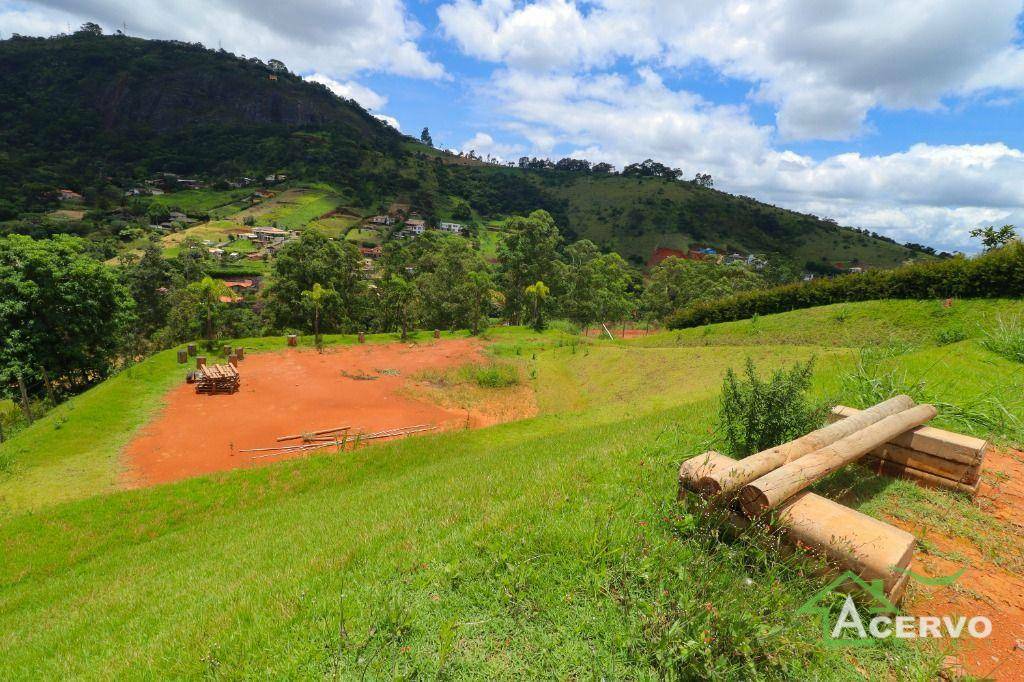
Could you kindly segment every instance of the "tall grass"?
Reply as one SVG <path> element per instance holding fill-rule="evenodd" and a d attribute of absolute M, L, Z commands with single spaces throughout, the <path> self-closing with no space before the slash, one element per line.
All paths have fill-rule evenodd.
<path fill-rule="evenodd" d="M 1024 363 L 1024 324 L 1019 317 L 1008 318 L 999 317 L 993 329 L 983 331 L 981 345 L 988 350 L 1014 362 Z"/>

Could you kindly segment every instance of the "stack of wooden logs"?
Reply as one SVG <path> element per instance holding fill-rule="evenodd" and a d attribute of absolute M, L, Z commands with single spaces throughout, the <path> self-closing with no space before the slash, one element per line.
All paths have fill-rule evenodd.
<path fill-rule="evenodd" d="M 986 440 L 928 426 L 921 426 L 907 432 L 869 452 L 861 462 L 876 473 L 913 480 L 931 486 L 960 491 L 972 496 L 976 494 L 980 485 L 980 474 L 988 444 Z M 835 422 L 861 413 L 857 409 L 838 405 L 830 412 L 830 421 Z"/>
<path fill-rule="evenodd" d="M 853 571 L 865 580 L 881 580 L 891 601 L 900 599 L 915 544 L 912 534 L 805 490 L 809 486 L 850 463 L 865 460 L 885 473 L 897 473 L 931 485 L 936 482 L 919 474 L 943 478 L 943 486 L 969 493 L 976 491 L 985 441 L 922 426 L 937 414 L 932 405 L 916 405 L 910 397 L 901 395 L 862 411 L 843 407 L 833 410 L 831 424 L 795 440 L 737 461 L 713 451 L 686 460 L 680 470 L 680 497 L 692 492 L 726 506 L 735 525 L 743 526 L 764 515 L 774 527 L 781 529 L 792 543 L 823 555 L 830 564 Z"/>
<path fill-rule="evenodd" d="M 233 394 L 239 390 L 240 382 L 240 376 L 236 368 L 230 364 L 217 364 L 213 365 L 204 365 L 197 369 L 194 375 L 194 381 L 196 385 L 196 393 L 211 394 Z"/>

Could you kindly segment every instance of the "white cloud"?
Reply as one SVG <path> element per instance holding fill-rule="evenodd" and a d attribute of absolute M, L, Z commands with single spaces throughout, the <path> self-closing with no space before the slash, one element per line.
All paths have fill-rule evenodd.
<path fill-rule="evenodd" d="M 477 131 L 474 136 L 462 144 L 460 151 L 465 152 L 474 151 L 477 155 L 485 157 L 489 155 L 499 161 L 511 160 L 515 156 L 519 155 L 523 150 L 521 146 L 496 142 L 490 134 Z"/>
<path fill-rule="evenodd" d="M 379 71 L 420 78 L 443 78 L 444 67 L 429 58 L 415 43 L 423 29 L 407 14 L 401 0 L 337 0 L 327 3 L 310 0 L 275 1 L 259 0 L 182 0 L 171 3 L 154 0 L 41 0 L 35 3 L 9 3 L 0 13 L 2 30 L 46 35 L 93 20 L 110 32 L 126 24 L 129 35 L 200 42 L 211 48 L 220 45 L 233 53 L 283 60 L 295 73 L 321 72 L 340 79 L 363 71 Z"/>
<path fill-rule="evenodd" d="M 368 110 L 378 110 L 388 103 L 387 97 L 380 95 L 371 89 L 353 81 L 341 82 L 319 73 L 316 73 L 305 77 L 305 80 L 322 84 L 339 97 L 355 101 Z"/>
<path fill-rule="evenodd" d="M 1017 44 L 1016 18 L 1022 10 L 1020 0 L 935 0 L 924 5 L 914 0 L 862 0 L 856 3 L 801 0 L 702 2 L 687 0 L 669 3 L 602 0 L 584 5 L 564 0 L 541 0 L 520 5 L 509 0 L 457 0 L 437 10 L 443 32 L 467 54 L 522 70 L 584 72 L 609 65 L 618 57 L 652 65 L 684 68 L 697 62 L 710 64 L 724 75 L 751 82 L 754 95 L 778 105 L 777 131 L 785 138 L 844 139 L 862 132 L 867 112 L 878 107 L 897 109 L 942 107 L 942 97 L 989 88 L 1018 89 L 1024 87 L 1024 51 Z"/>
<path fill-rule="evenodd" d="M 397 118 L 388 115 L 382 114 L 374 114 L 375 117 L 391 126 L 397 130 L 401 131 L 400 123 Z"/>
<path fill-rule="evenodd" d="M 713 173 L 718 188 L 838 220 L 843 224 L 866 227 L 904 241 L 915 241 L 946 249 L 973 249 L 968 230 L 981 224 L 1024 221 L 1024 152 L 1001 143 L 977 145 L 914 145 L 902 153 L 874 156 L 846 153 L 819 160 L 773 147 L 772 129 L 755 124 L 744 108 L 712 104 L 696 94 L 669 89 L 653 71 L 642 69 L 637 80 L 605 74 L 578 76 L 501 70 L 484 92 L 511 118 L 505 126 L 508 132 L 525 135 L 538 154 L 556 140 L 575 147 L 568 155 L 611 162 L 619 166 L 650 157 L 682 169 L 687 178 L 699 171 Z M 491 133 L 479 132 L 471 142 L 495 143 Z"/>

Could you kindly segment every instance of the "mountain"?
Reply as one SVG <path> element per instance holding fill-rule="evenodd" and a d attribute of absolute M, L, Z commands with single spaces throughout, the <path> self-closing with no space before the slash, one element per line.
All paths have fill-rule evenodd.
<path fill-rule="evenodd" d="M 399 133 L 357 105 L 289 72 L 284 64 L 243 58 L 197 44 L 102 35 L 96 30 L 84 30 L 51 39 L 16 37 L 0 42 L 0 214 L 0 221 L 55 208 L 54 189 L 66 187 L 83 193 L 89 203 L 120 198 L 123 189 L 163 171 L 213 180 L 282 172 L 295 179 L 329 182 L 366 213 L 397 199 L 435 218 L 450 217 L 456 205 L 469 204 L 475 218 L 488 220 L 545 207 L 554 215 L 569 239 L 588 238 L 641 264 L 657 246 L 682 250 L 701 245 L 729 251 L 776 253 L 826 271 L 836 262 L 891 266 L 923 253 L 881 237 L 840 227 L 835 223 L 678 180 L 546 167 L 530 170 L 489 164 L 433 149 Z"/>

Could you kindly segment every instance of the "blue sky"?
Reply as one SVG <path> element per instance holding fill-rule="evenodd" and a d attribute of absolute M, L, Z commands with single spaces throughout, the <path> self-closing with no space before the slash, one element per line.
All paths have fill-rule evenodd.
<path fill-rule="evenodd" d="M 0 0 L 0 32 L 48 36 L 92 19 L 110 31 L 125 23 L 130 35 L 198 41 L 244 55 L 281 59 L 295 72 L 320 81 L 414 135 L 428 125 L 437 145 L 512 160 L 524 155 L 558 157 L 570 154 L 621 165 L 651 157 L 693 173 L 710 172 L 719 188 L 944 249 L 976 250 L 968 231 L 982 224 L 1024 223 L 1024 49 L 1022 45 L 1022 0 L 861 0 L 846 2 L 799 0 L 699 2 L 688 0 L 535 0 L 351 0 L 276 2 L 261 0 L 132 0 Z"/>

